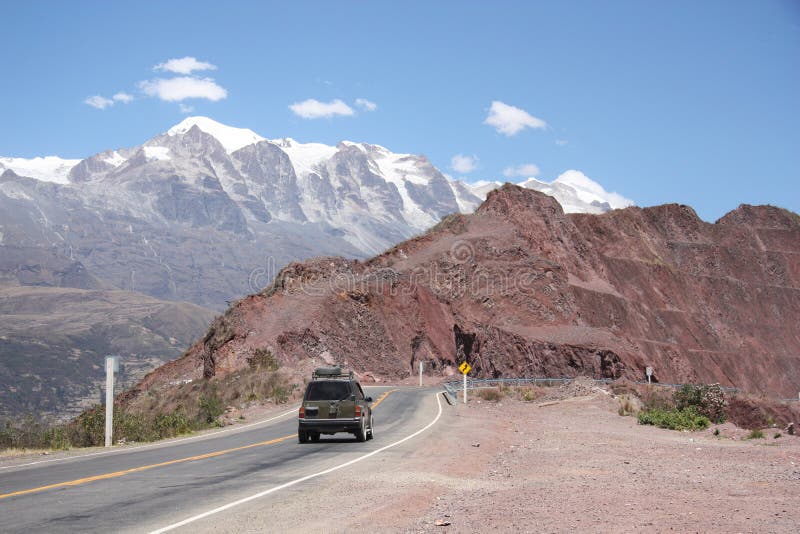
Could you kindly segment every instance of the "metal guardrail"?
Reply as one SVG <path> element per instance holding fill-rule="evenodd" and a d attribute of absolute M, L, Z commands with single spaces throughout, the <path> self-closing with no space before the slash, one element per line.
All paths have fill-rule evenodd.
<path fill-rule="evenodd" d="M 571 382 L 575 378 L 565 377 L 552 378 L 544 377 L 521 378 L 473 379 L 467 378 L 467 389 L 475 389 L 495 387 L 500 386 L 545 385 L 550 386 L 564 384 Z M 454 395 L 463 388 L 463 380 L 451 380 L 443 383 L 443 386 L 448 393 Z M 686 384 L 678 384 L 658 383 L 654 382 L 650 385 L 675 388 L 673 389 L 678 389 Z M 603 378 L 605 379 L 593 379 L 596 384 L 602 384 L 606 385 L 614 382 L 613 379 Z M 729 387 L 720 387 L 724 392 L 731 393 L 737 393 L 740 389 Z M 633 384 L 644 385 L 649 383 L 645 381 L 634 381 Z M 793 400 L 797 401 L 799 399 L 782 399 L 785 400 Z"/>

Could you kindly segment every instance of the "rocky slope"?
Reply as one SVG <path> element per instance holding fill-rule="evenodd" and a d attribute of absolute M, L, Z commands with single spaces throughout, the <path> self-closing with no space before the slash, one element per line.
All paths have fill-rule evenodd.
<path fill-rule="evenodd" d="M 657 382 L 710 382 L 793 397 L 800 387 L 800 338 L 796 326 L 800 321 L 800 216 L 772 206 L 741 206 L 713 224 L 702 222 L 690 207 L 672 204 L 643 209 L 632 207 L 599 215 L 565 214 L 553 197 L 507 184 L 491 193 L 474 215 L 448 217 L 427 234 L 405 242 L 366 262 L 327 257 L 283 268 L 270 287 L 233 305 L 184 356 L 152 373 L 126 396 L 133 401 L 142 392 L 173 380 L 220 376 L 242 367 L 255 348 L 269 347 L 283 364 L 302 375 L 317 364 L 334 363 L 354 368 L 366 379 L 396 379 L 409 376 L 418 361 L 424 361 L 429 374 L 451 375 L 463 357 L 472 363 L 474 376 L 576 376 L 644 378 L 644 366 L 653 365 Z"/>

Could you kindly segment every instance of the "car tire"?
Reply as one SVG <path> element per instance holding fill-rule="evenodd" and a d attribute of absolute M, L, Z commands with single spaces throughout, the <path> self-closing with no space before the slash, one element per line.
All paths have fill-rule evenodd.
<path fill-rule="evenodd" d="M 363 442 L 367 440 L 367 436 L 366 425 L 365 421 L 362 419 L 360 428 L 359 429 L 356 433 L 356 440 L 359 442 Z"/>
<path fill-rule="evenodd" d="M 311 432 L 310 435 L 310 440 L 315 443 L 320 441 L 321 434 L 318 432 Z"/>
<path fill-rule="evenodd" d="M 370 416 L 370 420 L 369 427 L 367 433 L 367 439 L 371 441 L 374 437 L 374 424 L 372 416 Z"/>
<path fill-rule="evenodd" d="M 302 430 L 298 430 L 298 442 L 302 444 L 307 443 L 308 441 L 308 433 Z"/>

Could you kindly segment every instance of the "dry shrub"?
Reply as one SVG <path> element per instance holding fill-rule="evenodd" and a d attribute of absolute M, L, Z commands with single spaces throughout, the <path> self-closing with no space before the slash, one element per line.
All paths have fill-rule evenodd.
<path fill-rule="evenodd" d="M 531 402 L 537 400 L 545 395 L 544 391 L 537 387 L 524 387 L 520 388 L 517 388 L 517 398 L 523 401 L 527 402 Z"/>
<path fill-rule="evenodd" d="M 491 401 L 496 402 L 502 400 L 503 396 L 502 392 L 496 388 L 484 388 L 478 390 L 477 395 L 480 398 L 486 401 Z"/>
<path fill-rule="evenodd" d="M 651 385 L 645 385 L 640 387 L 639 392 L 639 396 L 642 402 L 644 410 L 671 410 L 675 408 L 675 405 L 672 388 L 668 388 Z"/>
<path fill-rule="evenodd" d="M 636 415 L 642 408 L 642 402 L 634 395 L 623 394 L 618 397 L 619 406 L 618 411 L 619 415 L 623 416 Z"/>

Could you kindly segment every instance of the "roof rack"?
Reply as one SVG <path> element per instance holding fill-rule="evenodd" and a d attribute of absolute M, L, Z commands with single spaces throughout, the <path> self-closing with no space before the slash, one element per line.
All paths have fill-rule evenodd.
<path fill-rule="evenodd" d="M 353 371 L 345 372 L 342 371 L 341 367 L 321 367 L 314 370 L 312 374 L 312 380 L 323 379 L 321 378 L 330 379 L 347 379 L 351 380 L 355 378 Z"/>

